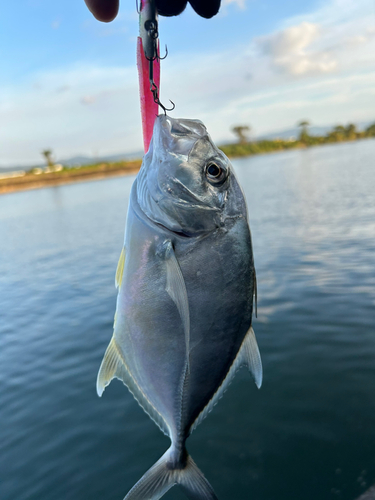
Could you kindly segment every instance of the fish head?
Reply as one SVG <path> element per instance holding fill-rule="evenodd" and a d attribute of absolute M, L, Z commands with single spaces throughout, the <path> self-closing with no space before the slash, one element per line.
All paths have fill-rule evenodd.
<path fill-rule="evenodd" d="M 139 205 L 148 218 L 171 231 L 188 236 L 193 236 L 212 231 L 225 225 L 229 217 L 248 217 L 244 196 L 235 176 L 229 159 L 215 146 L 202 122 L 198 120 L 174 119 L 166 115 L 159 115 L 156 120 L 149 150 L 144 158 L 142 166 L 137 178 L 137 197 Z"/>

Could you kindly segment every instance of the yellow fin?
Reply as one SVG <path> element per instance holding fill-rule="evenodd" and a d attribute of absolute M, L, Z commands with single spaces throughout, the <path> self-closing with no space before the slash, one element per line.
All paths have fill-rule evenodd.
<path fill-rule="evenodd" d="M 117 267 L 115 280 L 116 288 L 120 288 L 122 283 L 123 275 L 125 260 L 125 247 L 123 247 L 118 263 Z"/>

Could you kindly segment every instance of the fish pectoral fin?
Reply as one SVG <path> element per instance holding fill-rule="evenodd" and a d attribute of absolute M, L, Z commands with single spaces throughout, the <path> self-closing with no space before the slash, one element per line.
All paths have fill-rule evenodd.
<path fill-rule="evenodd" d="M 120 380 L 124 383 L 142 408 L 159 427 L 163 433 L 169 436 L 170 434 L 168 426 L 162 416 L 151 403 L 130 372 L 123 358 L 117 345 L 115 337 L 113 336 L 108 346 L 101 364 L 97 378 L 97 382 L 96 387 L 98 396 L 101 397 L 105 389 L 110 383 L 112 379 L 116 378 Z"/>
<path fill-rule="evenodd" d="M 171 297 L 177 308 L 182 321 L 185 335 L 187 359 L 189 363 L 190 341 L 190 321 L 188 297 L 184 278 L 173 248 L 171 241 L 164 242 L 165 248 L 165 258 L 167 274 L 167 279 L 166 290 L 170 297 Z"/>
<path fill-rule="evenodd" d="M 125 262 L 125 245 L 122 249 L 118 263 L 116 272 L 115 281 L 116 288 L 118 289 L 121 287 Z"/>
<path fill-rule="evenodd" d="M 196 419 L 191 428 L 191 432 L 203 421 L 222 397 L 229 386 L 238 370 L 241 366 L 246 365 L 253 376 L 257 387 L 260 388 L 262 383 L 262 363 L 254 332 L 251 326 L 242 343 L 237 355 L 232 364 L 228 372 L 226 377 L 212 398 Z"/>

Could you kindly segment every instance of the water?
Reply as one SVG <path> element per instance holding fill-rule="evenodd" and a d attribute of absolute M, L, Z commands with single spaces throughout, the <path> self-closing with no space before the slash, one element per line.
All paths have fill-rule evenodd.
<path fill-rule="evenodd" d="M 237 160 L 234 164 L 248 200 L 258 279 L 258 319 L 253 322 L 264 363 L 264 386 L 258 391 L 245 370 L 240 372 L 221 402 L 189 439 L 189 450 L 215 489 L 220 500 L 324 500 L 333 499 L 352 500 L 375 481 L 375 141 L 364 141 Z M 133 177 L 126 177 L 0 196 L 0 499 L 5 500 L 121 500 L 127 491 L 164 452 L 169 443 L 120 382 L 114 381 L 100 400 L 95 393 L 96 374 L 111 333 L 115 302 L 114 273 L 121 248 L 128 197 Z M 168 500 L 184 499 L 176 487 L 164 497 Z"/>

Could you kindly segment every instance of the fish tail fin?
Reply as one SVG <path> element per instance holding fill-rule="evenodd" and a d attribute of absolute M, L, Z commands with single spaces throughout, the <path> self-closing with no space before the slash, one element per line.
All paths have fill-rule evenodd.
<path fill-rule="evenodd" d="M 190 456 L 186 453 L 186 457 L 185 466 L 173 465 L 172 458 L 173 448 L 171 447 L 144 475 L 127 494 L 124 500 L 158 500 L 171 488 L 178 483 L 189 500 L 218 500 L 211 486 Z"/>

